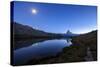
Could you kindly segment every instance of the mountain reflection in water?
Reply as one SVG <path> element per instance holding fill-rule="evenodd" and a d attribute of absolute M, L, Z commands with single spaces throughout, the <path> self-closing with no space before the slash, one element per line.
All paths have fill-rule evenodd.
<path fill-rule="evenodd" d="M 30 40 L 23 40 L 15 41 L 14 46 L 14 64 L 17 64 L 15 65 L 19 64 L 18 65 L 23 64 L 30 60 L 34 58 L 36 59 L 37 57 L 37 59 L 46 57 L 51 56 L 55 56 L 59 53 L 61 52 L 64 47 L 69 46 L 72 44 L 71 41 L 71 39 L 50 39 L 52 40 L 48 39 L 50 40 L 46 39 L 34 39 Z"/>

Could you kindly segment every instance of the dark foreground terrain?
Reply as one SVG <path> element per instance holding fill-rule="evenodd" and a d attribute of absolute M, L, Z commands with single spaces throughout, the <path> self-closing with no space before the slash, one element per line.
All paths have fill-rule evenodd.
<path fill-rule="evenodd" d="M 69 46 L 71 47 L 67 47 L 63 48 L 63 52 L 59 53 L 57 54 L 59 55 L 54 56 L 56 57 L 51 56 L 39 59 L 33 59 L 28 62 L 25 64 L 23 65 L 37 64 L 44 64 L 59 63 L 72 62 L 76 62 L 91 61 L 96 61 L 97 59 L 97 31 L 94 31 L 90 32 L 86 34 L 78 36 L 72 38 L 72 42 L 74 45 Z"/>

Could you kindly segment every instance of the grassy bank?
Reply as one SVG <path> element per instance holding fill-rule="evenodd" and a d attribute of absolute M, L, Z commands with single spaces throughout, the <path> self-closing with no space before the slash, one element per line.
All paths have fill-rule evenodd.
<path fill-rule="evenodd" d="M 91 54 L 92 52 L 93 59 L 94 61 L 97 60 L 97 31 L 93 31 L 91 32 L 83 35 L 77 36 L 79 37 L 74 37 L 72 40 L 73 43 L 76 44 L 80 44 L 82 46 L 84 46 L 79 48 L 83 48 L 87 48 L 85 49 L 90 48 Z"/>

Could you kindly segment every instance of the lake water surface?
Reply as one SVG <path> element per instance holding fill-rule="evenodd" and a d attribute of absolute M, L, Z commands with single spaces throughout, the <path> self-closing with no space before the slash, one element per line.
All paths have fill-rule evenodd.
<path fill-rule="evenodd" d="M 16 65 L 21 64 L 23 64 L 33 59 L 33 58 L 37 59 L 35 58 L 39 59 L 37 58 L 42 58 L 50 56 L 55 56 L 60 52 L 61 52 L 64 47 L 69 46 L 72 44 L 70 40 L 71 39 L 59 39 L 45 40 L 37 39 L 36 41 L 35 39 L 33 40 L 29 41 L 31 40 L 25 41 L 18 41 L 14 44 L 18 45 L 15 47 L 18 47 L 14 49 L 14 64 L 18 64 Z"/>

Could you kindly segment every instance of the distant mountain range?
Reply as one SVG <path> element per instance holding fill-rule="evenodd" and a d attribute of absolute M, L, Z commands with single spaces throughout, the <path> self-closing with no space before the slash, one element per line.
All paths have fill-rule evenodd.
<path fill-rule="evenodd" d="M 30 37 L 28 38 L 33 37 L 60 37 L 58 38 L 63 37 L 67 37 L 76 36 L 78 34 L 74 34 L 68 30 L 67 33 L 63 34 L 53 33 L 46 32 L 39 30 L 33 28 L 27 25 L 23 25 L 15 22 L 11 22 L 12 30 L 13 28 L 12 32 L 14 37 L 17 38 L 26 38 Z"/>
<path fill-rule="evenodd" d="M 81 34 L 75 34 L 71 32 L 69 31 L 71 30 L 68 30 L 65 35 L 68 36 L 77 36 Z"/>
<path fill-rule="evenodd" d="M 46 35 L 47 33 L 43 31 L 37 30 L 29 26 L 20 24 L 15 22 L 12 23 L 13 29 L 13 34 L 16 35 L 29 35 L 33 36 L 31 35 L 37 36 L 41 34 L 42 35 Z"/>
<path fill-rule="evenodd" d="M 39 30 L 33 28 L 29 26 L 20 24 L 15 22 L 13 22 L 12 21 L 11 26 L 13 30 L 11 31 L 13 34 L 14 38 L 35 38 L 33 37 L 39 38 L 37 37 L 42 38 L 40 37 L 44 38 L 48 38 L 49 36 L 49 38 L 56 37 L 62 37 L 60 36 L 62 35 L 58 34 L 54 33 L 56 34 L 52 33 L 46 32 Z"/>

